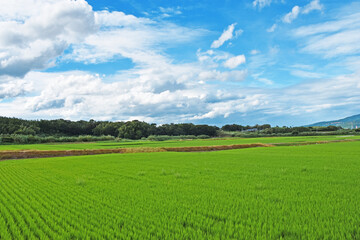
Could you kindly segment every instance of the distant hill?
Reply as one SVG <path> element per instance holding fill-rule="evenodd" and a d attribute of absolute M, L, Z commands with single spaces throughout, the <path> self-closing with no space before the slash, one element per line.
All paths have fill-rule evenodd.
<path fill-rule="evenodd" d="M 339 126 L 343 128 L 350 129 L 360 128 L 360 114 L 352 116 L 346 118 L 337 120 L 320 122 L 309 125 L 307 126 L 324 126 L 324 127 L 332 125 L 333 126 Z"/>

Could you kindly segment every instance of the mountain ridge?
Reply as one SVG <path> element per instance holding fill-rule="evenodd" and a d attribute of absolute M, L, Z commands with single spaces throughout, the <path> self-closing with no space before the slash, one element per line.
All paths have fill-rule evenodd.
<path fill-rule="evenodd" d="M 325 121 L 314 123 L 306 126 L 309 126 L 307 127 L 322 126 L 324 127 L 329 126 L 339 126 L 343 128 L 352 129 L 360 128 L 360 114 L 356 114 L 358 115 L 355 115 L 340 119 L 336 120 L 329 121 Z"/>

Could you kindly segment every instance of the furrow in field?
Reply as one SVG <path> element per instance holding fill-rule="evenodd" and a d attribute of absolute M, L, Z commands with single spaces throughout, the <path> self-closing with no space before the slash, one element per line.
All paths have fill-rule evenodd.
<path fill-rule="evenodd" d="M 42 203 L 43 209 L 45 213 L 44 217 L 55 216 L 54 218 L 60 226 L 63 226 L 63 231 L 80 232 L 88 231 L 94 228 L 94 226 L 89 226 L 87 221 L 84 226 L 82 225 L 78 226 L 77 222 L 70 221 L 69 216 L 72 216 L 77 219 L 80 219 L 81 213 L 76 212 L 73 208 L 74 207 L 73 202 L 67 202 L 65 198 L 59 199 L 58 196 L 54 195 L 54 192 L 51 187 L 47 186 L 40 186 L 44 182 L 39 181 L 37 182 L 32 182 L 34 185 L 39 186 L 36 190 L 33 196 L 36 202 Z M 32 189 L 32 185 L 25 180 L 21 183 L 28 189 Z M 36 176 L 34 176 L 30 179 L 36 179 Z M 43 191 L 44 188 L 48 191 Z M 52 221 L 49 220 L 48 223 Z"/>
<path fill-rule="evenodd" d="M 2 227 L 6 230 L 3 232 L 1 232 L 2 235 L 11 237 L 9 238 L 11 239 L 19 239 L 22 237 L 21 232 L 22 232 L 19 226 L 18 226 L 16 218 L 14 216 L 13 209 L 12 207 L 7 201 L 4 194 L 6 194 L 3 188 L 1 188 L 0 191 L 1 195 L 0 196 L 0 209 L 1 217 L 4 221 L 3 222 L 5 225 Z"/>
<path fill-rule="evenodd" d="M 9 190 L 9 185 L 8 187 L 5 183 L 8 181 L 1 181 L 0 186 L 2 190 L 2 204 L 3 204 L 8 207 L 9 211 L 9 213 L 14 221 L 14 225 L 11 227 L 15 227 L 18 229 L 19 233 L 15 233 L 14 229 L 13 231 L 13 235 L 16 234 L 20 234 L 20 236 L 24 236 L 27 238 L 38 238 L 40 237 L 39 233 L 37 229 L 32 229 L 33 225 L 31 223 L 30 225 L 31 219 L 27 212 L 25 207 L 21 204 L 24 204 L 13 191 Z M 12 177 L 10 179 L 13 181 Z"/>
<path fill-rule="evenodd" d="M 47 219 L 47 224 L 49 224 L 55 220 L 57 226 L 62 226 L 62 231 L 65 232 L 69 231 L 74 232 L 79 232 L 85 230 L 77 227 L 79 225 L 72 221 L 67 217 L 64 218 L 64 216 L 76 216 L 76 215 L 72 208 L 68 209 L 68 206 L 72 206 L 72 203 L 66 205 L 66 202 L 54 195 L 54 191 L 46 186 L 42 186 L 43 182 L 39 181 L 32 181 L 31 183 L 25 179 L 20 178 L 19 176 L 23 176 L 19 172 L 11 177 L 17 178 L 22 185 L 27 189 L 33 189 L 34 185 L 38 186 L 34 194 L 33 194 L 28 191 L 25 194 L 32 196 L 35 202 L 41 205 L 40 209 L 42 209 L 43 217 Z M 30 179 L 34 180 L 38 176 L 31 176 Z M 93 229 L 89 225 L 87 229 Z M 38 211 L 38 209 L 34 209 L 34 211 Z M 10 187 L 16 187 L 15 185 Z"/>
<path fill-rule="evenodd" d="M 73 189 L 64 189 L 65 195 L 61 196 L 63 197 L 60 202 L 56 201 L 57 197 L 52 195 L 50 191 L 43 191 L 43 189 L 51 189 L 48 187 L 41 187 L 41 183 L 46 182 L 50 182 L 46 179 L 40 178 L 42 179 L 36 182 L 32 182 L 33 185 L 39 186 L 36 196 L 42 195 L 40 199 L 35 197 L 35 201 L 38 202 L 49 203 L 56 202 L 60 205 L 55 205 L 50 210 L 48 206 L 48 212 L 52 209 L 59 209 L 63 210 L 60 213 L 56 211 L 56 213 L 53 210 L 52 214 L 57 214 L 59 216 L 70 216 L 74 218 L 81 219 L 87 218 L 86 222 L 86 229 L 78 229 L 79 230 L 94 229 L 98 229 L 99 225 L 103 224 L 102 218 L 99 223 L 99 219 L 94 219 L 90 212 L 84 210 L 82 206 L 91 200 L 90 193 L 87 195 L 77 193 L 73 194 L 68 194 L 69 192 L 73 192 Z M 101 210 L 100 208 L 99 211 L 107 213 L 105 217 L 104 221 L 108 221 L 115 218 L 120 216 L 115 216 L 108 213 L 115 212 L 114 211 L 114 206 L 112 206 L 105 204 L 95 202 L 88 207 L 95 206 L 101 206 Z M 28 181 L 24 181 L 20 184 L 28 185 L 27 187 L 31 188 L 32 185 L 27 182 Z M 12 177 L 17 177 L 22 175 L 21 172 Z M 36 179 L 36 176 L 31 176 L 31 179 Z M 72 206 L 73 209 L 67 209 L 68 206 Z M 92 224 L 89 227 L 89 219 Z M 82 212 L 78 210 L 80 207 L 83 211 Z M 144 231 L 144 227 L 139 229 L 140 230 Z M 118 229 L 115 229 L 114 232 L 118 232 Z M 135 219 L 129 218 L 127 220 L 133 220 Z M 120 208 L 115 207 L 118 211 Z M 119 214 L 120 210 L 115 213 Z M 68 223 L 72 226 L 74 224 Z M 135 226 L 139 224 L 134 223 Z"/>
<path fill-rule="evenodd" d="M 22 172 L 8 170 L 9 177 L 10 175 L 14 181 L 6 182 L 5 186 L 9 189 L 11 189 L 11 193 L 15 195 L 17 199 L 18 198 L 21 205 L 25 211 L 29 216 L 29 224 L 34 224 L 37 226 L 33 226 L 37 229 L 40 229 L 40 234 L 44 236 L 45 234 L 47 238 L 53 238 L 50 236 L 59 231 L 53 226 L 50 225 L 51 221 L 46 221 L 50 216 L 45 212 L 38 211 L 42 208 L 38 208 L 40 203 L 39 199 L 42 199 L 42 195 L 37 192 L 36 195 L 38 197 L 34 198 L 34 197 L 29 190 L 31 189 L 31 185 L 25 188 L 17 186 L 24 186 L 24 182 L 22 180 L 19 176 L 24 176 Z"/>
<path fill-rule="evenodd" d="M 32 187 L 39 184 L 32 180 L 35 178 L 25 179 L 18 176 L 26 176 L 28 173 L 24 171 L 17 171 L 13 173 L 9 172 L 11 176 L 12 173 L 12 179 L 19 180 L 15 183 L 9 183 L 8 186 L 10 189 L 14 189 L 13 192 L 24 202 L 31 203 L 26 206 L 28 211 L 31 215 L 32 219 L 36 219 L 39 225 L 39 228 L 43 229 L 46 234 L 47 234 L 49 238 L 53 238 L 53 236 L 64 230 L 58 226 L 62 226 L 58 223 L 54 222 L 53 216 L 50 211 L 52 208 L 45 206 L 52 201 L 47 201 L 41 193 L 37 190 L 33 195 Z M 26 186 L 21 188 L 16 186 Z"/>

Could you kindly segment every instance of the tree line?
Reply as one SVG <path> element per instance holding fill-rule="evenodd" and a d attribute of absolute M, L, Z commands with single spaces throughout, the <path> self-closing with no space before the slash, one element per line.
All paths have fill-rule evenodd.
<path fill-rule="evenodd" d="M 0 117 L 0 134 L 14 135 L 12 134 L 22 135 L 60 136 L 78 136 L 82 135 L 103 136 L 111 136 L 130 139 L 137 139 L 146 138 L 151 135 L 166 135 L 170 136 L 191 135 L 199 136 L 200 135 L 206 135 L 210 137 L 216 136 L 219 128 L 215 126 L 203 125 L 196 125 L 191 123 L 169 124 L 158 125 L 153 123 L 151 124 L 141 121 L 136 120 L 124 122 L 96 121 L 94 120 L 84 121 L 73 121 L 61 119 L 53 120 L 25 120 L 16 118 Z"/>
<path fill-rule="evenodd" d="M 221 129 L 221 130 L 231 132 L 255 132 L 259 134 L 272 135 L 277 135 L 286 134 L 297 135 L 302 133 L 331 132 L 335 132 L 341 130 L 347 131 L 340 127 L 336 126 L 316 127 L 307 127 L 303 126 L 295 127 L 282 126 L 282 127 L 277 126 L 273 127 L 269 124 L 249 126 L 249 125 L 244 126 L 236 124 L 233 124 L 229 125 L 224 125 Z"/>
<path fill-rule="evenodd" d="M 351 130 L 346 130 L 336 126 L 318 127 L 289 127 L 285 126 L 281 127 L 277 126 L 273 127 L 269 124 L 257 125 L 249 126 L 251 125 L 228 124 L 221 127 L 206 125 L 196 125 L 191 123 L 167 124 L 159 125 L 136 120 L 124 122 L 98 121 L 92 120 L 86 121 L 82 120 L 78 121 L 73 121 L 61 119 L 51 120 L 25 120 L 17 118 L 0 117 L 0 136 L 3 140 L 9 137 L 9 142 L 14 142 L 18 141 L 31 142 L 50 141 L 55 136 L 56 141 L 76 141 L 84 139 L 92 140 L 101 139 L 105 139 L 100 136 L 106 136 L 114 138 L 133 139 L 170 139 L 180 135 L 182 139 L 191 138 L 203 138 L 221 136 L 237 136 L 241 137 L 272 136 L 276 135 L 280 136 L 297 135 L 313 135 L 332 132 L 342 134 Z M 37 136 L 35 140 L 31 136 Z M 16 135 L 19 140 L 14 139 Z M 352 131 L 356 132 L 360 129 Z"/>

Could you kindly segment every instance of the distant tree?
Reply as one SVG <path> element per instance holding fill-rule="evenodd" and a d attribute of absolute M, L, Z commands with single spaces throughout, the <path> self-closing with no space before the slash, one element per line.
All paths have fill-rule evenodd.
<path fill-rule="evenodd" d="M 223 128 L 220 128 L 224 131 L 242 131 L 246 129 L 244 126 L 235 124 L 231 124 L 231 125 L 228 124 L 221 127 Z"/>
<path fill-rule="evenodd" d="M 119 129 L 123 124 L 124 126 L 124 122 L 103 122 L 99 124 L 92 130 L 92 133 L 97 136 L 105 135 L 118 136 L 119 134 Z"/>
<path fill-rule="evenodd" d="M 119 135 L 117 135 L 121 138 L 134 139 L 140 139 L 143 137 L 147 137 L 149 136 L 150 124 L 149 124 L 145 122 L 141 122 L 137 120 L 132 120 L 134 121 L 129 121 L 127 122 L 122 126 L 118 129 Z"/>

